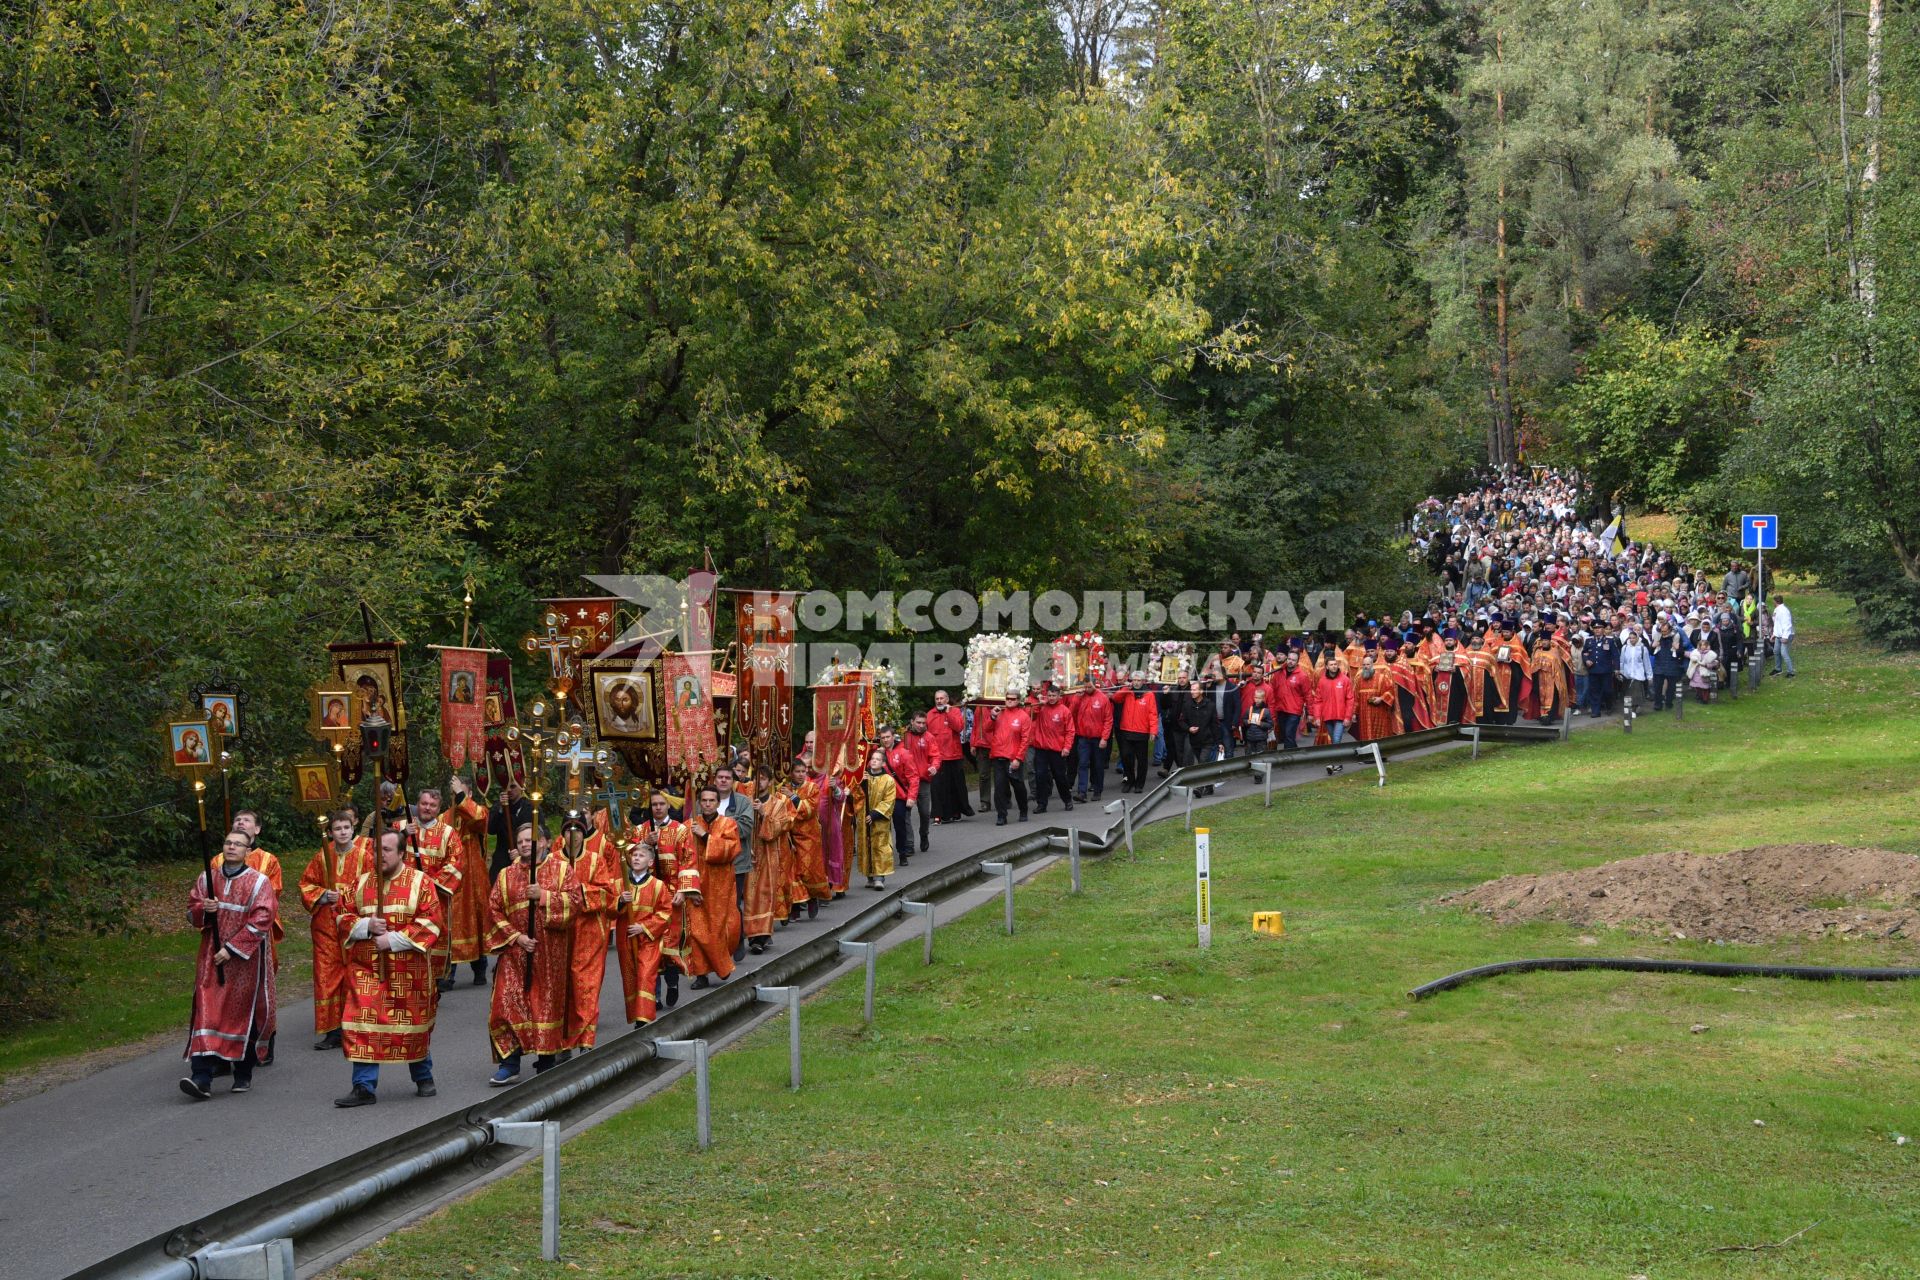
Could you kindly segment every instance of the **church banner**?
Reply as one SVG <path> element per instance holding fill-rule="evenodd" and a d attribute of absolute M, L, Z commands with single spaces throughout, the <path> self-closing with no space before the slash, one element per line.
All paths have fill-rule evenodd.
<path fill-rule="evenodd" d="M 485 749 L 485 710 L 489 652 L 482 649 L 443 647 L 439 649 L 441 664 L 440 688 L 441 736 L 442 755 L 450 768 L 457 770 L 470 761 L 479 761 Z"/>
<path fill-rule="evenodd" d="M 860 704 L 865 690 L 857 683 L 814 687 L 814 768 L 827 773 L 836 773 L 852 768 L 860 734 Z"/>
<path fill-rule="evenodd" d="M 677 773 L 696 772 L 718 757 L 711 689 L 711 661 L 708 653 L 692 655 L 669 653 L 662 656 L 666 704 L 665 729 L 668 765 Z"/>
<path fill-rule="evenodd" d="M 752 746 L 756 762 L 763 759 L 777 767 L 784 761 L 791 738 L 793 695 L 795 592 L 736 590 L 735 597 L 740 686 L 735 708 L 736 722 Z"/>

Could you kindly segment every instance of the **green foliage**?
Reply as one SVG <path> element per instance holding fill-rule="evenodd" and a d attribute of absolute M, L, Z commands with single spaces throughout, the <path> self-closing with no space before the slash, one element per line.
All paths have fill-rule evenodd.
<path fill-rule="evenodd" d="M 1713 475 L 1743 411 L 1735 396 L 1732 341 L 1694 324 L 1668 338 L 1649 319 L 1629 314 L 1607 321 L 1587 354 L 1581 378 L 1560 393 L 1558 435 L 1568 458 L 1584 468 L 1598 491 L 1631 502 L 1667 507 L 1682 501 L 1693 487 Z"/>

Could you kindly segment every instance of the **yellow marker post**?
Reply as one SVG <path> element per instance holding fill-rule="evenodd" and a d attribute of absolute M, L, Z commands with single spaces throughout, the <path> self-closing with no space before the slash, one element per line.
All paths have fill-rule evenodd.
<path fill-rule="evenodd" d="M 1208 828 L 1197 828 L 1195 832 L 1196 842 L 1196 877 L 1198 945 L 1201 950 L 1211 949 L 1210 901 L 1210 837 Z"/>

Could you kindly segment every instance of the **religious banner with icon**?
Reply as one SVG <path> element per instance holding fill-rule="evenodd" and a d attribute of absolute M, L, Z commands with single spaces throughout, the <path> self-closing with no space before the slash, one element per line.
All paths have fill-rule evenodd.
<path fill-rule="evenodd" d="M 486 729 L 493 730 L 515 722 L 517 714 L 514 695 L 512 659 L 506 655 L 491 654 L 486 662 L 485 693 L 482 708 L 482 720 Z"/>
<path fill-rule="evenodd" d="M 349 738 L 340 757 L 342 776 L 353 782 L 361 776 L 363 754 L 370 751 L 380 760 L 382 777 L 404 783 L 408 775 L 405 709 L 400 681 L 399 641 L 329 644 L 334 676 L 352 693 L 351 720 L 359 734 Z"/>
<path fill-rule="evenodd" d="M 479 760 L 485 749 L 485 693 L 489 662 L 487 649 L 439 647 L 441 669 L 440 682 L 441 745 L 443 757 L 451 769 L 459 769 L 469 762 Z"/>
<path fill-rule="evenodd" d="M 859 683 L 814 686 L 814 766 L 827 774 L 837 773 L 850 769 L 855 761 L 861 730 L 861 703 L 866 689 Z"/>
<path fill-rule="evenodd" d="M 767 762 L 777 770 L 785 763 L 792 726 L 795 592 L 735 590 L 739 690 L 734 706 L 737 723 L 751 745 L 755 760 Z"/>
<path fill-rule="evenodd" d="M 711 689 L 711 653 L 703 652 L 692 655 L 669 653 L 662 656 L 666 752 L 669 764 L 677 772 L 696 772 L 719 757 Z"/>
<path fill-rule="evenodd" d="M 566 629 L 580 640 L 575 653 L 581 658 L 596 656 L 611 646 L 616 636 L 615 614 L 618 601 L 612 597 L 542 599 L 543 613 L 554 613 L 563 618 Z"/>

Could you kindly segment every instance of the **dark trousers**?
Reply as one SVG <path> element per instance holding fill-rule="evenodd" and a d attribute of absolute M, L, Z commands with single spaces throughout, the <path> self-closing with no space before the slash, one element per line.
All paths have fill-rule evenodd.
<path fill-rule="evenodd" d="M 896 857 L 902 860 L 917 848 L 913 842 L 913 807 L 902 798 L 897 798 L 892 813 L 893 840 Z"/>
<path fill-rule="evenodd" d="M 1077 771 L 1076 790 L 1078 794 L 1089 794 L 1097 798 L 1103 794 L 1105 774 L 1109 768 L 1111 752 L 1110 742 L 1104 746 L 1100 739 L 1081 736 L 1076 738 Z"/>
<path fill-rule="evenodd" d="M 1072 802 L 1071 790 L 1073 783 L 1073 750 L 1057 752 L 1036 748 L 1033 755 L 1036 810 L 1044 811 L 1052 793 L 1056 791 L 1064 806 L 1070 806 Z"/>
<path fill-rule="evenodd" d="M 1587 711 L 1590 716 L 1598 716 L 1611 710 L 1614 677 L 1612 672 L 1589 672 L 1587 688 Z"/>
<path fill-rule="evenodd" d="M 237 1061 L 231 1061 L 212 1054 L 192 1055 L 189 1061 L 189 1074 L 204 1089 L 210 1085 L 215 1075 L 222 1066 L 230 1066 L 234 1083 L 244 1084 L 249 1082 L 258 1060 L 257 1029 L 251 1031 L 242 1055 Z"/>
<path fill-rule="evenodd" d="M 1681 676 L 1677 674 L 1655 674 L 1653 681 L 1653 709 L 1657 711 L 1664 710 L 1673 705 L 1677 697 L 1683 696 L 1680 691 Z"/>
<path fill-rule="evenodd" d="M 1147 773 L 1151 738 L 1149 734 L 1122 730 L 1118 735 L 1124 783 L 1137 792 L 1143 789 Z"/>
<path fill-rule="evenodd" d="M 1028 810 L 1029 798 L 1020 761 L 997 757 L 992 760 L 994 784 L 994 803 L 997 814 L 1004 818 L 1008 812 L 1009 792 L 1016 798 L 1021 818 L 1025 818 Z"/>
<path fill-rule="evenodd" d="M 1298 748 L 1297 737 L 1299 728 L 1304 713 L 1288 713 L 1282 712 L 1278 716 L 1280 749 L 1291 750 Z"/>
<path fill-rule="evenodd" d="M 919 849 L 925 852 L 929 847 L 930 822 L 932 810 L 932 780 L 923 781 L 915 801 L 914 810 L 917 815 L 919 838 Z M 963 765 L 960 780 L 961 796 L 966 795 L 966 781 Z M 899 846 L 902 850 L 912 851 L 906 846 Z"/>

